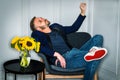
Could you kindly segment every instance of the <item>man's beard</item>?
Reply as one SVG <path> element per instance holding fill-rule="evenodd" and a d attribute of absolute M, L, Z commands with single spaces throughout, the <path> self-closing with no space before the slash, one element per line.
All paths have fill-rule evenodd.
<path fill-rule="evenodd" d="M 43 30 L 47 27 L 49 27 L 50 23 L 48 20 L 46 20 L 46 24 L 42 26 L 39 27 Z"/>
<path fill-rule="evenodd" d="M 44 26 L 40 26 L 41 29 L 43 30 L 48 27 L 49 27 L 50 23 L 46 24 Z"/>
<path fill-rule="evenodd" d="M 40 29 L 43 30 L 45 29 L 45 26 L 40 26 Z"/>

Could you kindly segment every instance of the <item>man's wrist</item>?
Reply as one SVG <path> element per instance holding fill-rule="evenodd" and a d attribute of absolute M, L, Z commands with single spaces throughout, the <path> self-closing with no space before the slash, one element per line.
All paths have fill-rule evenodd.
<path fill-rule="evenodd" d="M 57 57 L 59 56 L 59 53 L 58 52 L 54 52 L 54 57 L 58 58 Z"/>
<path fill-rule="evenodd" d="M 79 13 L 83 16 L 85 16 L 85 13 Z"/>

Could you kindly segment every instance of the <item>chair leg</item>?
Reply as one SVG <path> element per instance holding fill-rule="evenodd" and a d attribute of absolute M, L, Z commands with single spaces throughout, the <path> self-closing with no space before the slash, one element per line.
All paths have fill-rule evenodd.
<path fill-rule="evenodd" d="M 42 75 L 41 77 L 42 73 L 39 73 L 39 79 L 37 80 L 43 80 L 41 79 Z"/>
<path fill-rule="evenodd" d="M 45 80 L 45 68 L 44 71 L 42 73 L 42 80 Z"/>
<path fill-rule="evenodd" d="M 97 71 L 94 76 L 94 80 L 98 80 L 98 76 Z"/>
<path fill-rule="evenodd" d="M 45 80 L 45 69 L 43 72 L 39 73 L 39 79 L 37 80 Z"/>

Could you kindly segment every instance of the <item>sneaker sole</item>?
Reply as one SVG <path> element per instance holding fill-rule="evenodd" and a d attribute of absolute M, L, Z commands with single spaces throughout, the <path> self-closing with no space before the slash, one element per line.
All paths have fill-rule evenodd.
<path fill-rule="evenodd" d="M 100 49 L 102 50 L 98 50 L 96 51 L 94 56 L 88 55 L 87 55 L 83 58 L 87 61 L 90 61 L 102 59 L 107 53 L 107 50 L 105 49 Z"/>

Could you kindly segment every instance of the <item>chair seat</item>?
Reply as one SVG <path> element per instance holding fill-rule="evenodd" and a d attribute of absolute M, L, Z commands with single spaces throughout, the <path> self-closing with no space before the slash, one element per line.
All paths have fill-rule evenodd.
<path fill-rule="evenodd" d="M 76 75 L 83 74 L 85 70 L 85 68 L 81 68 L 71 69 L 66 69 L 52 65 L 51 66 L 51 70 L 48 72 L 52 74 L 67 75 Z"/>

